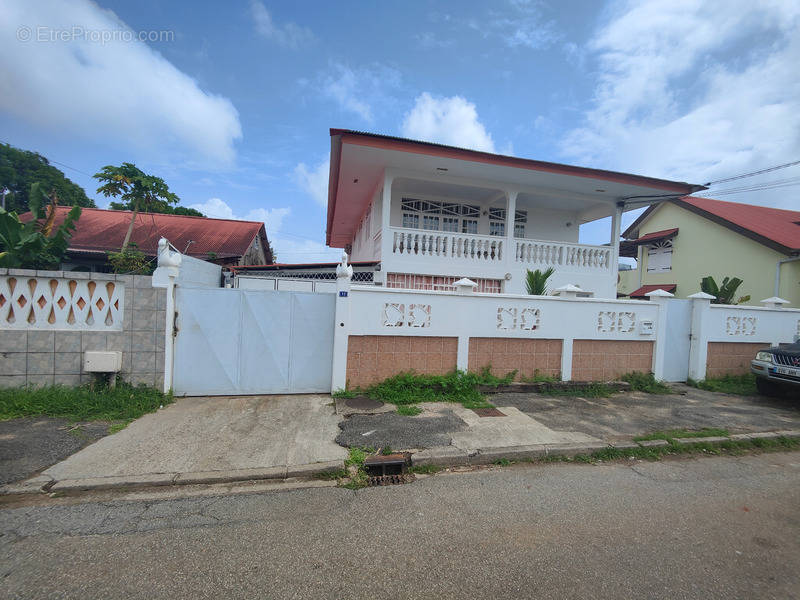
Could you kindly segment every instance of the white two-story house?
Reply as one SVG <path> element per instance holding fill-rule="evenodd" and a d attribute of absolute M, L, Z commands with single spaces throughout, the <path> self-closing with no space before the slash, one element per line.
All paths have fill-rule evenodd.
<path fill-rule="evenodd" d="M 379 263 L 373 281 L 388 287 L 423 289 L 450 289 L 454 281 L 466 276 L 478 284 L 478 291 L 524 294 L 526 270 L 554 268 L 550 290 L 570 283 L 599 298 L 616 298 L 621 214 L 625 211 L 699 191 L 703 186 L 633 175 L 524 159 L 393 137 L 332 128 L 326 242 L 331 247 L 347 249 L 352 261 L 374 261 Z M 580 224 L 611 216 L 608 245 L 579 244 Z"/>

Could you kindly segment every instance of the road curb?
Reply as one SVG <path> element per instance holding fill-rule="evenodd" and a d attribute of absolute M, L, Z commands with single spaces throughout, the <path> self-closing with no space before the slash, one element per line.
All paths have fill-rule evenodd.
<path fill-rule="evenodd" d="M 180 473 L 162 473 L 59 480 L 45 479 L 40 476 L 14 484 L 10 484 L 0 488 L 0 495 L 13 495 L 36 494 L 44 492 L 54 492 L 67 493 L 100 490 L 189 485 L 231 483 L 249 481 L 272 480 L 283 480 L 295 477 L 312 477 L 318 474 L 336 471 L 344 468 L 344 460 L 297 465 L 262 468 Z"/>

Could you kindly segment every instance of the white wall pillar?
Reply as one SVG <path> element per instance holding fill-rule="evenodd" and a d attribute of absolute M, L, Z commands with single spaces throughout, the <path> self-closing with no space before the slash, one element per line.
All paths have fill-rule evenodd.
<path fill-rule="evenodd" d="M 461 371 L 468 372 L 469 335 L 458 335 L 457 358 L 457 369 Z"/>
<path fill-rule="evenodd" d="M 716 297 L 703 292 L 699 292 L 687 297 L 692 300 L 691 330 L 690 335 L 689 378 L 699 381 L 706 379 L 706 368 L 708 349 L 708 340 L 709 334 L 707 325 L 710 311 L 710 301 Z"/>
<path fill-rule="evenodd" d="M 151 285 L 156 288 L 166 288 L 165 323 L 164 373 L 163 390 L 167 394 L 172 387 L 174 367 L 174 349 L 176 309 L 175 298 L 176 281 L 180 274 L 183 257 L 180 253 L 171 249 L 169 243 L 165 238 L 160 238 L 158 246 L 158 266 L 152 276 Z"/>
<path fill-rule="evenodd" d="M 572 377 L 573 349 L 573 338 L 565 338 L 562 342 L 561 373 L 561 381 L 570 381 Z"/>
<path fill-rule="evenodd" d="M 381 252 L 379 259 L 381 262 L 381 270 L 378 278 L 385 286 L 387 282 L 387 264 L 391 264 L 393 241 L 393 236 L 390 230 L 391 218 L 391 208 L 392 186 L 394 174 L 389 171 L 384 171 L 382 192 L 380 200 L 381 204 Z"/>
<path fill-rule="evenodd" d="M 655 379 L 660 381 L 664 379 L 664 373 L 667 349 L 666 344 L 667 318 L 667 304 L 674 295 L 661 289 L 657 289 L 647 294 L 651 301 L 659 306 L 658 316 L 656 324 L 656 338 L 654 343 L 652 369 Z"/>
<path fill-rule="evenodd" d="M 347 382 L 347 360 L 350 325 L 350 298 L 351 282 L 353 270 L 351 266 L 347 264 L 347 254 L 343 252 L 341 264 L 336 269 L 337 279 L 336 286 L 334 334 L 333 349 L 331 387 L 333 392 L 345 389 Z"/>

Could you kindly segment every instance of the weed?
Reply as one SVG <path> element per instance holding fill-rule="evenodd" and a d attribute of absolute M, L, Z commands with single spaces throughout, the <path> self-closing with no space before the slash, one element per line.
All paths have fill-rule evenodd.
<path fill-rule="evenodd" d="M 676 429 L 657 431 L 641 436 L 633 437 L 634 441 L 665 440 L 670 441 L 676 438 L 689 438 L 712 437 L 727 437 L 729 433 L 728 429 L 716 428 L 703 428 L 699 430 Z"/>
<path fill-rule="evenodd" d="M 108 428 L 108 435 L 116 433 L 126 428 L 130 424 L 131 420 L 125 420 L 127 421 L 118 422 L 110 424 Z"/>
<path fill-rule="evenodd" d="M 537 369 L 535 369 L 534 374 L 528 377 L 521 377 L 521 381 L 528 383 L 537 383 L 541 382 L 548 383 L 555 383 L 560 382 L 561 378 L 560 374 L 555 376 L 543 374 Z"/>
<path fill-rule="evenodd" d="M 506 458 L 500 458 L 492 462 L 494 465 L 503 466 L 508 466 L 512 464 L 514 462 Z"/>
<path fill-rule="evenodd" d="M 749 395 L 755 395 L 758 393 L 755 385 L 755 376 L 751 373 L 740 375 L 728 375 L 718 378 L 712 378 L 701 381 L 696 381 L 691 379 L 687 379 L 687 385 L 709 391 L 748 396 Z"/>
<path fill-rule="evenodd" d="M 656 380 L 652 373 L 631 372 L 621 376 L 622 380 L 628 382 L 631 390 L 637 391 L 641 391 L 652 394 L 668 394 L 672 393 L 671 388 L 663 382 Z"/>
<path fill-rule="evenodd" d="M 0 389 L 0 420 L 4 420 L 29 416 L 45 416 L 66 418 L 76 421 L 101 420 L 115 421 L 119 420 L 130 421 L 173 401 L 172 394 L 164 394 L 158 390 L 144 386 L 135 387 L 125 383 L 120 383 L 115 387 L 81 386 L 77 387 L 53 386 L 38 388 L 29 387 Z"/>
<path fill-rule="evenodd" d="M 388 445 L 387 445 L 381 450 L 381 454 L 385 456 L 393 454 L 392 453 L 392 448 Z"/>
<path fill-rule="evenodd" d="M 349 472 L 345 469 L 340 469 L 333 471 L 325 471 L 315 474 L 316 478 L 324 480 L 336 480 L 343 479 L 349 476 Z"/>
<path fill-rule="evenodd" d="M 413 405 L 399 405 L 397 408 L 397 414 L 404 416 L 415 416 L 421 414 L 422 410 L 419 406 L 411 404 Z"/>
<path fill-rule="evenodd" d="M 419 465 L 413 466 L 408 469 L 410 473 L 421 474 L 434 474 L 442 470 L 442 467 L 435 465 L 428 464 L 430 465 Z"/>
<path fill-rule="evenodd" d="M 346 399 L 355 398 L 358 394 L 358 390 L 352 389 L 341 389 L 336 391 L 331 394 L 333 398 L 337 398 Z"/>

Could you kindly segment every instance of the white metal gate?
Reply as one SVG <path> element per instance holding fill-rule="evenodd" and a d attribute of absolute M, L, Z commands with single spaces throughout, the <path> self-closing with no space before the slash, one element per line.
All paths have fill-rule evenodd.
<path fill-rule="evenodd" d="M 671 382 L 684 381 L 688 378 L 690 342 L 692 301 L 683 299 L 671 299 L 665 304 L 667 312 L 666 317 L 666 330 L 664 334 L 666 336 L 664 368 L 663 379 Z"/>
<path fill-rule="evenodd" d="M 227 395 L 330 392 L 334 325 L 335 296 L 331 294 L 231 289 L 179 288 L 176 293 L 177 327 L 173 381 L 173 390 L 180 395 Z"/>

